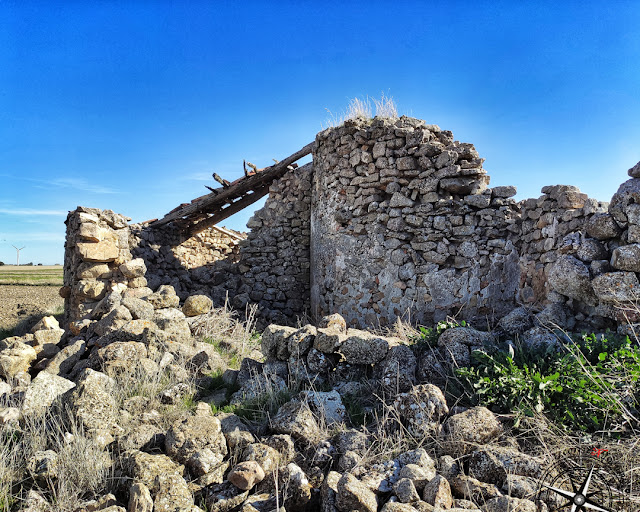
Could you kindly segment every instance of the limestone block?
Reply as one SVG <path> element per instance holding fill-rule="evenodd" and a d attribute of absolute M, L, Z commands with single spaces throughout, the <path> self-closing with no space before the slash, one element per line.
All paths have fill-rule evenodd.
<path fill-rule="evenodd" d="M 375 364 L 383 360 L 392 345 L 399 344 L 396 340 L 384 338 L 374 335 L 366 331 L 361 331 L 354 329 L 347 330 L 347 337 L 340 345 L 337 350 L 344 358 L 347 364 Z"/>
<path fill-rule="evenodd" d="M 94 223 L 81 223 L 77 234 L 82 238 L 89 241 L 96 242 L 102 241 L 101 240 L 105 229 L 101 227 Z"/>
<path fill-rule="evenodd" d="M 186 300 L 183 306 L 182 310 L 186 317 L 191 317 L 201 315 L 209 312 L 212 308 L 213 304 L 212 300 L 208 297 L 204 295 L 190 295 Z"/>
<path fill-rule="evenodd" d="M 168 512 L 178 510 L 192 510 L 194 503 L 192 494 L 183 477 L 184 467 L 177 464 L 165 455 L 154 455 L 135 450 L 131 450 L 124 453 L 121 458 L 123 470 L 134 482 L 144 484 L 149 490 L 154 499 L 153 508 L 154 512 Z"/>
<path fill-rule="evenodd" d="M 74 366 L 86 350 L 86 344 L 84 340 L 80 339 L 64 348 L 50 360 L 45 370 L 46 371 L 55 374 L 64 375 L 71 371 Z"/>
<path fill-rule="evenodd" d="M 123 275 L 129 279 L 132 279 L 144 276 L 147 270 L 144 260 L 141 258 L 137 258 L 126 262 L 122 264 L 119 268 Z"/>
<path fill-rule="evenodd" d="M 565 255 L 559 258 L 551 267 L 548 277 L 548 281 L 551 288 L 561 294 L 588 304 L 595 305 L 595 298 L 591 284 L 591 280 L 588 267 L 582 262 L 572 256 Z"/>
<path fill-rule="evenodd" d="M 493 197 L 503 198 L 507 198 L 515 196 L 517 192 L 517 188 L 514 186 L 500 186 L 496 187 L 492 187 L 491 192 Z"/>
<path fill-rule="evenodd" d="M 318 328 L 316 338 L 315 338 L 313 347 L 318 351 L 330 354 L 336 352 L 342 344 L 347 339 L 347 335 L 333 328 Z"/>
<path fill-rule="evenodd" d="M 139 482 L 131 485 L 129 492 L 128 512 L 152 512 L 153 508 L 153 501 L 149 489 L 145 484 Z"/>
<path fill-rule="evenodd" d="M 640 244 L 629 244 L 631 245 L 622 246 L 615 249 L 612 254 L 611 260 L 611 264 L 613 268 L 620 270 L 632 272 L 640 272 Z"/>
<path fill-rule="evenodd" d="M 166 435 L 165 444 L 166 453 L 176 460 L 182 463 L 187 463 L 190 459 L 197 451 L 205 449 L 210 449 L 214 454 L 218 454 L 220 463 L 227 452 L 227 446 L 225 438 L 222 433 L 220 420 L 214 417 L 200 416 L 190 416 L 181 420 L 177 420 L 171 427 Z"/>
<path fill-rule="evenodd" d="M 536 512 L 538 509 L 535 503 L 527 499 L 521 499 L 509 496 L 500 496 L 487 500 L 487 501 L 482 508 L 484 512 L 501 512 L 515 510 L 522 512 Z"/>
<path fill-rule="evenodd" d="M 60 326 L 57 320 L 52 316 L 45 316 L 39 321 L 31 328 L 30 332 L 33 333 L 40 330 L 55 329 L 60 329 Z"/>
<path fill-rule="evenodd" d="M 135 277 L 137 278 L 129 279 L 127 283 L 128 288 L 134 289 L 145 288 L 146 288 L 148 283 L 146 278 L 144 277 Z"/>
<path fill-rule="evenodd" d="M 636 204 L 640 204 L 640 179 L 636 178 L 632 178 L 621 184 L 617 191 L 612 198 L 609 204 L 609 212 L 621 227 L 625 227 L 627 222 L 627 215 L 626 210 L 629 205 Z"/>
<path fill-rule="evenodd" d="M 460 176 L 462 177 L 440 179 L 439 187 L 444 191 L 452 194 L 463 195 L 482 194 L 487 187 L 489 180 L 487 176 L 477 177 L 468 177 Z"/>
<path fill-rule="evenodd" d="M 450 485 L 446 478 L 440 475 L 436 475 L 436 477 L 429 481 L 426 485 L 423 492 L 423 500 L 429 504 L 442 509 L 450 509 L 453 505 L 453 499 Z"/>
<path fill-rule="evenodd" d="M 271 425 L 271 430 L 277 433 L 288 434 L 295 438 L 311 443 L 317 440 L 320 430 L 318 425 L 309 407 L 304 403 L 292 401 L 281 406 L 276 415 L 272 418 Z"/>
<path fill-rule="evenodd" d="M 502 433 L 502 427 L 493 413 L 484 407 L 475 407 L 463 412 L 449 417 L 443 425 L 442 433 L 439 435 L 443 452 L 458 457 L 473 452 L 477 445 L 487 443 L 498 436 Z"/>
<path fill-rule="evenodd" d="M 120 249 L 117 235 L 111 230 L 102 228 L 100 241 L 96 242 L 80 242 L 75 244 L 82 259 L 91 262 L 106 262 L 113 261 L 118 257 Z"/>
<path fill-rule="evenodd" d="M 608 272 L 595 277 L 592 282 L 592 285 L 596 295 L 601 302 L 608 303 L 628 302 L 637 300 L 640 295 L 640 283 L 635 273 L 631 272 Z"/>
<path fill-rule="evenodd" d="M 241 459 L 245 461 L 252 460 L 258 462 L 263 469 L 268 474 L 279 467 L 281 457 L 278 451 L 267 445 L 260 443 L 252 443 L 245 448 L 242 453 Z"/>
<path fill-rule="evenodd" d="M 384 389 L 393 393 L 408 391 L 415 383 L 415 375 L 417 363 L 414 353 L 408 346 L 400 344 L 390 348 L 385 358 L 381 361 L 376 369 L 380 374 L 381 383 Z"/>
<path fill-rule="evenodd" d="M 265 356 L 279 359 L 283 361 L 287 360 L 289 356 L 288 347 L 288 338 L 297 331 L 292 327 L 282 326 L 271 324 L 265 330 L 262 336 L 261 347 L 262 351 Z"/>
<path fill-rule="evenodd" d="M 101 432 L 105 430 L 113 432 L 118 429 L 117 422 L 119 418 L 119 414 L 116 401 L 113 395 L 115 381 L 103 373 L 88 368 L 83 370 L 77 380 L 76 385 L 60 397 L 60 411 L 68 410 L 77 420 L 80 425 L 88 431 Z"/>
<path fill-rule="evenodd" d="M 588 235 L 598 240 L 605 240 L 619 237 L 621 235 L 622 231 L 611 214 L 607 213 L 595 213 L 586 223 L 585 228 Z"/>
<path fill-rule="evenodd" d="M 33 345 L 38 353 L 39 357 L 52 357 L 59 352 L 60 349 L 57 346 L 65 332 L 63 329 L 51 329 L 47 330 L 40 330 L 35 332 Z"/>
<path fill-rule="evenodd" d="M 132 320 L 131 312 L 124 306 L 120 305 L 114 309 L 95 324 L 94 331 L 97 335 L 103 336 L 109 332 L 114 331 L 120 328 L 128 322 Z"/>
<path fill-rule="evenodd" d="M 299 398 L 310 406 L 311 410 L 321 419 L 323 424 L 329 427 L 336 424 L 340 424 L 346 422 L 346 410 L 340 395 L 337 391 L 333 390 L 329 392 L 311 391 L 304 391 L 300 393 Z"/>
<path fill-rule="evenodd" d="M 345 473 L 340 479 L 337 484 L 336 508 L 341 511 L 377 512 L 377 501 L 375 493 L 349 473 Z"/>
<path fill-rule="evenodd" d="M 262 481 L 265 477 L 265 472 L 257 461 L 244 461 L 236 465 L 229 473 L 227 477 L 230 483 L 242 490 L 248 490 L 254 487 L 258 483 Z"/>
<path fill-rule="evenodd" d="M 44 371 L 38 374 L 33 380 L 25 392 L 22 408 L 23 414 L 39 413 L 43 412 L 53 403 L 55 399 L 74 387 L 76 383 Z"/>
<path fill-rule="evenodd" d="M 393 406 L 399 416 L 402 420 L 410 434 L 418 438 L 433 436 L 437 431 L 441 417 L 447 414 L 449 410 L 446 403 L 446 399 L 439 388 L 432 384 L 414 386 L 409 392 L 398 394 L 394 401 Z"/>
<path fill-rule="evenodd" d="M 172 308 L 178 308 L 180 300 L 175 291 L 174 287 L 170 285 L 161 285 L 156 292 L 146 297 L 146 300 L 153 305 L 155 309 Z"/>
<path fill-rule="evenodd" d="M 17 341 L 10 346 L 0 351 L 0 376 L 9 379 L 13 378 L 19 373 L 28 371 L 32 362 L 37 358 L 37 353 L 34 348 L 21 341 Z"/>
<path fill-rule="evenodd" d="M 104 281 L 100 281 L 95 279 L 84 279 L 77 282 L 74 288 L 76 293 L 89 299 L 94 300 L 98 300 L 102 298 L 105 294 L 107 290 L 107 285 Z"/>

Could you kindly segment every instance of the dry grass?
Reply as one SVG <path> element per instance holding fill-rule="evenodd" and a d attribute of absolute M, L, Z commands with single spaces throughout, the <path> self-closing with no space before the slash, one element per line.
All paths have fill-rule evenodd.
<path fill-rule="evenodd" d="M 145 412 L 157 411 L 156 423 L 163 428 L 169 428 L 171 424 L 186 412 L 195 406 L 194 399 L 196 392 L 195 377 L 187 372 L 184 361 L 178 361 L 174 360 L 173 365 L 179 367 L 178 372 L 173 368 L 160 369 L 156 372 L 150 373 L 135 368 L 128 372 L 117 375 L 114 379 L 116 383 L 114 395 L 119 408 L 123 408 L 128 400 L 137 397 L 144 399 L 144 408 Z M 162 393 L 174 389 L 181 390 L 174 402 L 163 403 Z M 135 423 L 139 420 L 134 416 L 131 421 Z"/>
<path fill-rule="evenodd" d="M 242 360 L 260 347 L 260 335 L 255 331 L 256 323 L 257 305 L 248 306 L 243 319 L 238 318 L 237 312 L 233 311 L 227 301 L 223 308 L 215 308 L 206 315 L 202 315 L 192 327 L 194 334 L 205 342 L 213 344 L 228 365 L 233 368 L 237 368 Z"/>
<path fill-rule="evenodd" d="M 75 511 L 86 500 L 96 498 L 106 491 L 111 482 L 112 472 L 110 455 L 100 447 L 97 442 L 86 435 L 78 424 L 63 422 L 60 416 L 46 415 L 27 417 L 20 425 L 6 424 L 0 427 L 0 511 L 7 512 L 17 505 L 26 495 L 28 489 L 33 488 L 43 495 L 60 512 Z M 28 469 L 28 461 L 37 453 L 46 450 L 52 450 L 58 455 L 53 476 L 45 478 L 36 485 Z"/>
<path fill-rule="evenodd" d="M 373 100 L 375 107 L 376 113 L 376 117 L 383 118 L 394 119 L 398 117 L 397 108 L 392 97 L 387 97 L 383 92 L 379 100 L 374 98 Z"/>
<path fill-rule="evenodd" d="M 380 99 L 372 98 L 368 96 L 364 98 L 353 98 L 349 103 L 346 110 L 343 114 L 336 114 L 327 109 L 329 116 L 326 122 L 327 127 L 336 127 L 348 120 L 354 120 L 359 119 L 367 121 L 373 118 L 375 112 L 376 118 L 390 119 L 394 119 L 398 118 L 397 108 L 392 97 L 386 96 L 383 91 Z"/>

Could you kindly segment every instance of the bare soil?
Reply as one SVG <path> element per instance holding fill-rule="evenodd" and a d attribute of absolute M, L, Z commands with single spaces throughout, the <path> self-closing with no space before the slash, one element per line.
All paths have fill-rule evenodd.
<path fill-rule="evenodd" d="M 60 314 L 65 301 L 59 296 L 59 286 L 0 285 L 0 334 L 4 331 L 13 331 L 13 334 L 18 335 L 24 333 L 43 316 L 53 314 Z"/>

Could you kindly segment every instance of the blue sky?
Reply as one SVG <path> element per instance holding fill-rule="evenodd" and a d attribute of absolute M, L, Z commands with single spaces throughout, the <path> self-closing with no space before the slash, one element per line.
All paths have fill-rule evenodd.
<path fill-rule="evenodd" d="M 80 205 L 111 209 L 140 221 L 161 216 L 179 204 L 206 193 L 212 171 L 230 180 L 241 176 L 243 158 L 262 167 L 291 154 L 312 140 L 333 114 L 343 112 L 351 98 L 386 95 L 393 97 L 401 114 L 413 115 L 452 130 L 458 140 L 475 143 L 492 178 L 491 185 L 517 185 L 519 198 L 539 197 L 542 185 L 575 184 L 591 196 L 607 201 L 626 177 L 626 170 L 640 160 L 640 1 L 627 2 L 484 2 L 436 1 L 296 2 L 28 1 L 0 1 L 0 261 L 15 262 L 13 245 L 24 246 L 21 262 L 62 263 L 66 212 Z M 247 210 L 223 224 L 242 230 L 251 212 Z"/>

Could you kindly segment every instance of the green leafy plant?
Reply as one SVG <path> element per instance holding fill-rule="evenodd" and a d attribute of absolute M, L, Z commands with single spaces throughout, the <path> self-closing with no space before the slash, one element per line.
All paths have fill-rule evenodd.
<path fill-rule="evenodd" d="M 456 370 L 471 397 L 471 402 L 492 407 L 496 411 L 505 413 L 512 412 L 531 416 L 542 411 L 555 421 L 573 430 L 593 432 L 619 424 L 624 420 L 633 420 L 632 412 L 638 401 L 638 382 L 640 378 L 640 347 L 631 344 L 628 338 L 596 336 L 592 334 L 570 341 L 566 347 L 559 350 L 534 350 L 518 347 L 516 351 L 487 353 L 479 351 L 472 352 L 472 366 Z"/>
<path fill-rule="evenodd" d="M 419 330 L 418 335 L 411 340 L 416 348 L 423 348 L 427 346 L 433 348 L 436 346 L 438 339 L 443 332 L 450 328 L 467 327 L 467 323 L 463 320 L 459 322 L 452 318 L 448 318 L 437 323 L 435 327 L 431 327 L 419 326 L 418 329 Z"/>

